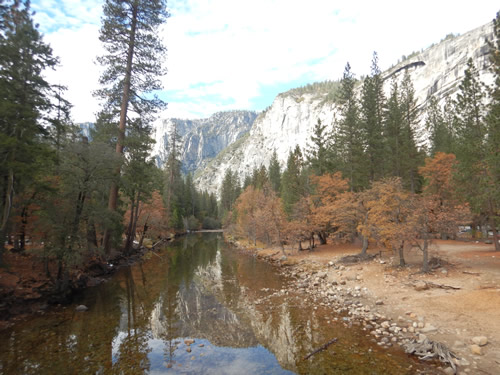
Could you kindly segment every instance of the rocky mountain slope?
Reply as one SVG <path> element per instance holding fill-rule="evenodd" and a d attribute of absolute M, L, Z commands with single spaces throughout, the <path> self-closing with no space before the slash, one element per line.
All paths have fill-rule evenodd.
<path fill-rule="evenodd" d="M 166 160 L 169 152 L 171 136 L 174 128 L 181 137 L 181 144 L 179 148 L 182 162 L 182 168 L 185 173 L 192 172 L 205 167 L 206 163 L 216 156 L 225 148 L 247 134 L 257 116 L 257 112 L 247 111 L 229 111 L 225 112 L 219 112 L 206 119 L 192 120 L 187 120 L 171 118 L 163 120 L 156 126 L 154 136 L 156 143 L 153 152 L 159 166 L 162 166 Z"/>
<path fill-rule="evenodd" d="M 276 149 L 280 163 L 284 165 L 289 152 L 298 145 L 303 149 L 307 148 L 315 124 L 320 120 L 331 127 L 335 126 L 335 119 L 338 114 L 338 107 L 335 102 L 329 99 L 328 94 L 319 90 L 292 90 L 276 97 L 272 105 L 256 119 L 248 135 L 226 149 L 195 175 L 195 181 L 200 188 L 217 193 L 225 172 L 229 168 L 238 173 L 241 180 L 256 167 L 269 164 L 273 150 Z M 472 58 L 480 73 L 481 80 L 487 84 L 493 83 L 492 75 L 488 70 L 488 40 L 492 41 L 492 24 L 487 24 L 460 36 L 450 37 L 412 56 L 383 73 L 385 80 L 385 90 L 389 95 L 391 77 L 402 78 L 405 70 L 409 70 L 415 88 L 418 105 L 423 108 L 433 95 L 443 103 L 447 96 L 455 94 L 463 77 L 468 58 Z"/>

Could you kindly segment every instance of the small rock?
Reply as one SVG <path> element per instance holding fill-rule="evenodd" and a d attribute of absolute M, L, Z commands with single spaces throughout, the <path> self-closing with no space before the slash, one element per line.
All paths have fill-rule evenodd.
<path fill-rule="evenodd" d="M 199 344 L 198 347 L 204 347 L 204 344 Z"/>
<path fill-rule="evenodd" d="M 186 350 L 186 352 L 191 353 L 192 350 L 191 347 L 187 347 Z"/>
<path fill-rule="evenodd" d="M 75 311 L 79 312 L 83 312 L 88 310 L 88 307 L 84 305 L 80 305 L 76 307 L 75 310 Z"/>
<path fill-rule="evenodd" d="M 456 374 L 455 370 L 451 367 L 447 367 L 444 371 L 445 374 L 450 375 L 454 375 Z"/>
<path fill-rule="evenodd" d="M 426 282 L 420 281 L 415 284 L 414 285 L 415 290 L 420 291 L 429 289 L 429 287 Z"/>
<path fill-rule="evenodd" d="M 185 339 L 184 341 L 185 345 L 189 345 L 188 346 L 193 344 L 194 342 L 195 344 L 195 340 L 193 339 Z"/>
<path fill-rule="evenodd" d="M 453 345 L 454 348 L 461 348 L 465 346 L 465 343 L 461 341 L 455 341 Z"/>
<path fill-rule="evenodd" d="M 378 300 L 374 303 L 377 305 L 382 305 L 385 303 L 381 300 Z"/>
<path fill-rule="evenodd" d="M 426 323 L 424 327 L 421 330 L 422 333 L 431 333 L 437 331 L 437 328 L 428 323 Z"/>
<path fill-rule="evenodd" d="M 470 347 L 469 347 L 472 354 L 478 355 L 482 355 L 482 349 L 479 345 L 473 344 L 474 345 L 470 345 Z"/>
<path fill-rule="evenodd" d="M 473 337 L 472 340 L 473 343 L 479 346 L 484 346 L 488 344 L 488 340 L 487 337 L 483 336 L 475 336 L 477 337 Z"/>
<path fill-rule="evenodd" d="M 195 360 L 196 358 L 197 357 L 193 356 L 192 355 L 191 360 Z"/>

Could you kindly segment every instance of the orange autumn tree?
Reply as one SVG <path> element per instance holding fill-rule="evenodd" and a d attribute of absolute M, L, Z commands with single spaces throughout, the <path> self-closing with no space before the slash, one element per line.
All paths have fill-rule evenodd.
<path fill-rule="evenodd" d="M 435 233 L 440 233 L 441 237 L 445 236 L 454 236 L 459 227 L 470 220 L 470 211 L 467 204 L 461 204 L 457 198 L 456 189 L 454 185 L 453 173 L 457 163 L 455 155 L 439 152 L 432 158 L 425 159 L 425 165 L 419 168 L 419 173 L 424 177 L 425 181 L 423 194 L 417 198 L 417 203 L 413 212 L 409 219 L 411 231 L 414 235 L 414 244 L 423 252 L 422 271 L 429 272 L 428 257 L 428 247 Z"/>
<path fill-rule="evenodd" d="M 168 218 L 167 211 L 164 205 L 163 199 L 159 191 L 154 191 L 149 201 L 142 204 L 137 221 L 137 227 L 136 234 L 139 238 L 139 247 L 141 247 L 145 238 L 157 239 L 158 238 L 166 237 L 168 230 Z M 125 216 L 125 222 L 127 222 L 130 213 L 130 209 Z"/>
<path fill-rule="evenodd" d="M 315 246 L 314 234 L 322 229 L 314 222 L 313 217 L 314 201 L 310 194 L 302 197 L 295 205 L 291 217 L 292 219 L 289 223 L 291 233 L 293 233 L 293 239 L 298 245 L 298 251 L 304 250 L 302 247 L 302 241 L 309 241 L 309 251 L 312 251 Z"/>
<path fill-rule="evenodd" d="M 282 201 L 267 183 L 262 189 L 255 188 L 251 185 L 246 188 L 236 201 L 234 208 L 236 227 L 237 233 L 252 240 L 255 246 L 258 239 L 270 245 L 279 245 L 285 256 L 284 245 L 291 237 L 291 229 L 293 226 L 288 222 L 287 217 L 284 211 Z"/>
<path fill-rule="evenodd" d="M 286 257 L 284 246 L 290 239 L 293 233 L 293 225 L 290 225 L 281 200 L 268 184 L 263 188 L 264 198 L 261 202 L 257 211 L 257 216 L 259 220 L 260 228 L 268 234 L 270 239 L 271 243 L 280 247 L 283 254 Z"/>
<path fill-rule="evenodd" d="M 325 174 L 321 176 L 312 176 L 311 178 L 312 184 L 316 187 L 315 192 L 312 197 L 313 205 L 311 212 L 311 222 L 317 229 L 318 235 L 322 244 L 326 243 L 326 237 L 328 232 L 337 231 L 338 228 L 335 228 L 335 216 L 339 214 L 338 206 L 341 195 L 349 190 L 349 184 L 347 179 L 342 178 L 342 174 L 339 172 L 332 174 Z"/>
<path fill-rule="evenodd" d="M 404 251 L 405 245 L 409 243 L 414 237 L 410 229 L 410 223 L 408 219 L 415 207 L 415 201 L 413 196 L 403 188 L 402 182 L 400 178 L 391 178 L 375 182 L 370 190 L 370 200 L 366 201 L 366 205 L 368 212 L 365 226 L 371 230 L 364 232 L 373 239 L 391 249 L 399 255 L 399 266 L 405 266 Z"/>
<path fill-rule="evenodd" d="M 458 163 L 454 154 L 450 154 L 441 152 L 437 152 L 433 158 L 426 158 L 425 165 L 419 168 L 419 174 L 425 179 L 424 194 L 432 194 L 439 198 L 442 204 L 452 204 L 456 203 L 457 197 L 456 187 L 454 185 L 453 174 Z"/>
<path fill-rule="evenodd" d="M 261 228 L 259 226 L 260 222 L 258 214 L 258 210 L 263 203 L 265 199 L 263 192 L 259 189 L 254 188 L 251 184 L 240 195 L 236 201 L 235 206 L 237 230 L 248 238 L 253 240 L 255 246 Z"/>

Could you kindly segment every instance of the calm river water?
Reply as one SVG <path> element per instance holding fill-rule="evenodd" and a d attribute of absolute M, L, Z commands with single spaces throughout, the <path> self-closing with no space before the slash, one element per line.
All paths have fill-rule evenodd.
<path fill-rule="evenodd" d="M 388 351 L 379 349 L 359 327 L 347 328 L 335 321 L 330 312 L 310 305 L 298 294 L 282 291 L 287 281 L 271 266 L 250 256 L 242 254 L 224 243 L 220 233 L 191 234 L 175 242 L 156 254 L 152 254 L 140 264 L 121 269 L 108 281 L 83 293 L 72 306 L 61 308 L 17 325 L 0 333 L 0 374 L 259 374 L 415 374 L 421 366 L 398 350 Z M 339 341 L 307 360 L 303 358 L 334 337 Z M 90 308 L 85 312 L 76 312 L 74 307 L 83 303 Z M 185 339 L 195 339 L 189 347 Z"/>

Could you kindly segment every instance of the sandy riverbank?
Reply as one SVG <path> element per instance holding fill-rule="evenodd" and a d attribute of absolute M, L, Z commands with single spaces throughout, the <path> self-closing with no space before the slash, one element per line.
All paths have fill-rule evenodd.
<path fill-rule="evenodd" d="M 427 338 L 432 341 L 442 343 L 460 358 L 455 360 L 458 374 L 500 374 L 500 322 L 497 315 L 500 310 L 500 254 L 494 252 L 493 246 L 480 243 L 438 240 L 432 245 L 431 255 L 441 260 L 431 274 L 420 274 L 421 253 L 417 250 L 408 251 L 406 258 L 409 265 L 403 269 L 393 266 L 393 255 L 389 252 L 378 253 L 375 259 L 365 262 L 353 264 L 339 263 L 343 256 L 359 253 L 360 247 L 352 245 L 323 245 L 310 252 L 287 251 L 287 259 L 283 260 L 281 250 L 274 248 L 257 248 L 244 241 L 235 241 L 237 246 L 256 253 L 258 257 L 265 259 L 279 266 L 281 271 L 293 279 L 293 287 L 305 293 L 307 297 L 342 314 L 345 324 L 360 323 L 366 331 L 368 336 L 382 346 L 403 345 Z M 451 366 L 443 365 L 443 370 L 453 374 Z"/>

